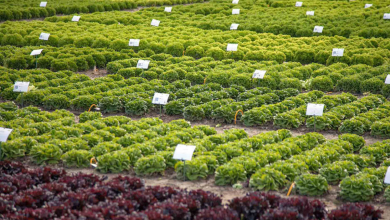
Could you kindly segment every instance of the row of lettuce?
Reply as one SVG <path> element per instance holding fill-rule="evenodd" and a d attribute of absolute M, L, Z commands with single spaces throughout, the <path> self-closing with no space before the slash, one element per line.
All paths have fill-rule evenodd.
<path fill-rule="evenodd" d="M 63 3 L 63 1 L 48 1 L 47 7 L 39 7 L 41 1 L 30 1 L 26 0 L 22 1 L 13 1 L 9 0 L 0 3 L 2 10 L 0 10 L 0 21 L 4 21 L 28 19 L 41 18 L 62 14 L 88 13 L 116 11 L 129 9 L 133 9 L 139 7 L 147 7 L 167 5 L 193 3 L 204 2 L 199 0 L 183 0 L 179 1 L 175 0 L 155 0 L 151 1 L 149 0 L 145 1 L 131 0 L 118 1 L 106 0 L 105 1 L 81 0 Z"/>
<path fill-rule="evenodd" d="M 31 107 L 19 109 L 12 103 L 1 103 L 1 112 L 11 112 L 18 117 L 12 120 L 0 122 L 0 126 L 14 129 L 8 141 L 1 145 L 1 157 L 7 159 L 13 159 L 28 156 L 37 164 L 55 164 L 62 161 L 66 166 L 89 167 L 92 156 L 98 160 L 97 169 L 104 173 L 110 172 L 115 173 L 134 170 L 137 175 L 163 174 L 166 169 L 174 168 L 178 178 L 194 181 L 214 175 L 216 185 L 239 185 L 249 179 L 249 186 L 259 190 L 280 190 L 295 182 L 297 193 L 301 195 L 318 196 L 328 192 L 330 184 L 340 184 L 340 197 L 349 201 L 368 201 L 384 189 L 383 180 L 389 163 L 390 144 L 387 140 L 369 145 L 365 145 L 365 141 L 362 137 L 352 134 L 340 135 L 338 139 L 326 140 L 324 136 L 318 133 L 308 133 L 293 138 L 289 130 L 270 131 L 250 137 L 243 129 L 230 129 L 219 135 L 214 128 L 202 125 L 191 127 L 190 123 L 180 119 L 166 124 L 156 118 L 145 118 L 138 121 L 122 116 L 117 116 L 102 118 L 99 112 L 85 112 L 80 115 L 79 123 L 75 123 L 74 115 L 64 110 L 58 110 L 50 113 Z M 196 145 L 193 160 L 185 162 L 173 160 L 173 153 L 177 144 Z"/>
<path fill-rule="evenodd" d="M 75 23 L 41 21 L 27 22 L 5 22 L 0 25 L 0 37 L 1 45 L 23 47 L 22 49 L 16 49 L 16 53 L 12 53 L 7 47 L 2 47 L 5 65 L 12 68 L 16 67 L 10 60 L 26 58 L 32 52 L 24 49 L 29 46 L 39 50 L 37 46 L 47 48 L 43 53 L 47 60 L 57 61 L 60 57 L 63 62 L 68 62 L 74 60 L 75 56 L 60 54 L 56 54 L 57 50 L 66 53 L 65 48 L 75 47 L 84 50 L 91 48 L 90 53 L 97 49 L 112 49 L 118 52 L 122 50 L 133 50 L 137 52 L 141 51 L 140 56 L 164 53 L 176 56 L 188 55 L 197 59 L 203 57 L 211 57 L 217 60 L 231 58 L 237 60 L 253 60 L 257 61 L 268 60 L 276 61 L 280 63 L 294 61 L 306 64 L 314 62 L 329 65 L 335 62 L 342 62 L 350 65 L 359 64 L 366 64 L 372 66 L 382 65 L 388 60 L 389 38 L 376 38 L 366 39 L 362 37 L 347 38 L 339 36 L 329 37 L 325 36 L 294 38 L 288 35 L 260 34 L 249 30 L 237 31 L 206 30 L 194 27 L 176 25 L 172 27 L 166 26 L 162 22 L 159 27 L 150 26 L 151 17 L 146 15 L 148 21 L 137 25 L 125 25 L 121 23 L 107 21 L 110 25 L 93 22 L 82 21 Z M 332 57 L 332 48 L 345 48 L 344 57 Z M 234 52 L 226 52 L 227 43 L 238 43 L 238 50 Z M 140 39 L 140 47 L 129 47 L 129 39 Z M 38 40 L 42 32 L 51 34 L 48 41 Z M 53 49 L 44 45 L 57 48 Z M 144 16 L 142 14 L 133 16 Z"/>
<path fill-rule="evenodd" d="M 116 220 L 125 219 L 140 220 L 144 219 L 153 220 L 187 220 L 191 219 L 198 220 L 218 220 L 222 219 L 237 220 L 246 220 L 257 219 L 265 217 L 269 220 L 286 219 L 296 216 L 300 218 L 337 220 L 344 216 L 353 216 L 355 220 L 372 219 L 381 219 L 384 212 L 371 205 L 362 203 L 346 204 L 336 209 L 328 210 L 325 204 L 317 199 L 310 200 L 306 197 L 284 198 L 278 195 L 264 192 L 251 192 L 244 196 L 234 198 L 225 204 L 222 203 L 222 196 L 201 189 L 187 190 L 175 187 L 163 186 L 146 186 L 143 180 L 138 178 L 118 175 L 107 180 L 94 174 L 85 174 L 81 173 L 71 174 L 61 169 L 54 169 L 50 167 L 29 169 L 22 164 L 15 162 L 5 161 L 0 163 L 0 202 L 1 206 L 0 213 L 4 219 L 13 219 L 17 220 L 30 219 L 112 219 Z"/>
<path fill-rule="evenodd" d="M 387 38 L 389 34 L 385 31 L 389 26 L 388 20 L 383 19 L 384 14 L 390 12 L 387 7 L 388 3 L 381 1 L 371 1 L 372 7 L 364 9 L 366 3 L 362 2 L 332 1 L 333 2 L 319 1 L 314 1 L 304 2 L 302 7 L 295 7 L 296 1 L 280 2 L 282 1 L 275 1 L 271 3 L 264 1 L 254 3 L 251 1 L 241 0 L 238 5 L 233 4 L 229 1 L 224 0 L 222 1 L 211 1 L 207 4 L 196 4 L 188 6 L 183 6 L 179 5 L 174 7 L 171 13 L 164 12 L 164 8 L 151 8 L 143 9 L 142 12 L 131 14 L 127 13 L 115 12 L 96 13 L 88 15 L 82 15 L 82 20 L 88 22 L 95 22 L 103 24 L 115 24 L 119 22 L 126 25 L 135 25 L 148 23 L 153 18 L 161 21 L 161 25 L 165 26 L 174 27 L 179 23 L 183 26 L 200 28 L 206 30 L 214 30 L 229 31 L 232 23 L 240 24 L 236 30 L 248 30 L 260 33 L 268 33 L 289 35 L 293 37 L 330 36 L 356 37 L 357 36 L 366 38 L 377 37 Z M 70 23 L 71 19 L 70 15 L 63 17 L 52 17 L 45 19 L 46 21 L 57 22 L 61 21 Z M 313 33 L 314 26 L 324 26 L 323 33 Z M 240 9 L 239 15 L 232 15 L 232 9 Z M 314 16 L 306 16 L 306 11 L 314 11 Z M 286 6 L 284 7 L 277 6 L 281 4 Z"/>

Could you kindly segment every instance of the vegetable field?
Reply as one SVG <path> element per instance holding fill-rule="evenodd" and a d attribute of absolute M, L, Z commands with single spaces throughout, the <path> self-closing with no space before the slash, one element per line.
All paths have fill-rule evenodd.
<path fill-rule="evenodd" d="M 156 0 L 152 1 L 127 0 L 17 1 L 0 1 L 0 214 L 6 219 L 261 219 L 378 219 L 389 217 L 390 189 L 390 11 L 388 0 L 352 1 L 233 0 L 189 1 Z M 158 181 L 162 179 L 185 184 L 194 190 L 178 189 L 169 184 L 146 186 L 142 179 Z M 237 193 L 225 201 L 215 193 L 227 189 Z M 195 189 L 198 184 L 206 184 L 216 190 L 211 192 Z M 327 201 L 337 205 L 326 208 Z"/>

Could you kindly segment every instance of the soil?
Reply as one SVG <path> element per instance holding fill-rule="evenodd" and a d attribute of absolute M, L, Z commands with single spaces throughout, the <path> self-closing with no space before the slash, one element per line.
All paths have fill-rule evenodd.
<path fill-rule="evenodd" d="M 95 80 L 94 79 L 107 76 L 108 74 L 106 69 L 97 69 L 95 70 L 89 70 L 81 72 L 76 72 L 79 74 L 85 75 L 89 77 L 91 80 Z"/>

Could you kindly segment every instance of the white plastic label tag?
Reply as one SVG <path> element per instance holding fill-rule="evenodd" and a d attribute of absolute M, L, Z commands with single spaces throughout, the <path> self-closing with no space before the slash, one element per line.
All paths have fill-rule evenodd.
<path fill-rule="evenodd" d="M 232 13 L 233 15 L 238 14 L 236 15 L 240 14 L 240 9 L 232 9 Z"/>
<path fill-rule="evenodd" d="M 74 22 L 78 22 L 80 20 L 81 16 L 73 16 L 72 21 Z"/>
<path fill-rule="evenodd" d="M 332 52 L 332 56 L 341 57 L 343 56 L 344 50 L 343 48 L 334 48 Z"/>
<path fill-rule="evenodd" d="M 173 154 L 173 159 L 182 160 L 191 160 L 193 155 L 194 149 L 195 151 L 196 146 L 188 145 L 186 145 L 178 144 L 176 148 L 175 149 L 174 156 Z"/>
<path fill-rule="evenodd" d="M 306 15 L 310 16 L 314 16 L 314 11 L 308 11 L 307 10 Z"/>
<path fill-rule="evenodd" d="M 49 39 L 50 35 L 49 33 L 41 33 L 39 37 L 40 40 L 44 40 L 47 41 Z"/>
<path fill-rule="evenodd" d="M 227 47 L 227 51 L 237 51 L 238 45 L 239 44 L 228 44 Z"/>
<path fill-rule="evenodd" d="M 232 25 L 231 23 L 230 30 L 237 30 L 239 25 L 240 24 L 233 23 Z"/>
<path fill-rule="evenodd" d="M 390 74 L 388 75 L 387 76 L 385 80 L 385 84 L 390 84 Z"/>
<path fill-rule="evenodd" d="M 167 12 L 171 12 L 172 11 L 172 7 L 165 7 L 164 11 Z"/>
<path fill-rule="evenodd" d="M 390 19 L 390 13 L 385 13 L 383 17 L 383 19 L 387 19 L 386 20 Z"/>
<path fill-rule="evenodd" d="M 390 167 L 388 167 L 385 177 L 384 182 L 386 184 L 390 184 Z"/>
<path fill-rule="evenodd" d="M 40 5 L 40 7 L 46 7 L 47 6 L 47 2 L 41 2 Z"/>
<path fill-rule="evenodd" d="M 30 55 L 33 56 L 40 55 L 43 49 L 39 49 L 37 50 L 33 50 Z"/>
<path fill-rule="evenodd" d="M 152 104 L 155 104 L 166 105 L 168 101 L 169 95 L 170 94 L 158 93 L 154 93 L 154 98 L 153 96 Z"/>
<path fill-rule="evenodd" d="M 325 104 L 317 104 L 309 103 L 307 106 L 306 115 L 311 116 L 321 116 L 323 115 L 324 105 Z"/>
<path fill-rule="evenodd" d="M 12 129 L 4 128 L 0 127 L 0 142 L 6 142 L 8 138 L 8 137 L 12 131 Z"/>
<path fill-rule="evenodd" d="M 252 78 L 254 78 L 263 79 L 266 72 L 266 70 L 255 70 L 255 71 L 252 76 Z"/>
<path fill-rule="evenodd" d="M 130 39 L 129 44 L 129 46 L 138 47 L 139 45 L 140 39 Z"/>
<path fill-rule="evenodd" d="M 298 7 L 302 7 L 303 2 L 296 2 L 295 6 Z"/>
<path fill-rule="evenodd" d="M 365 4 L 365 7 L 363 8 L 368 8 L 372 7 L 373 4 Z"/>
<path fill-rule="evenodd" d="M 239 2 L 239 0 L 232 0 L 232 4 L 238 4 Z"/>
<path fill-rule="evenodd" d="M 323 32 L 323 28 L 325 27 L 321 26 L 315 26 L 313 32 L 316 33 L 322 33 Z"/>
<path fill-rule="evenodd" d="M 28 92 L 29 83 L 31 82 L 22 82 L 16 81 L 14 85 L 13 93 L 14 92 Z"/>
<path fill-rule="evenodd" d="M 158 20 L 152 19 L 151 25 L 154 26 L 158 27 L 160 23 L 160 21 Z"/>
<path fill-rule="evenodd" d="M 137 68 L 144 69 L 148 69 L 148 68 L 150 61 L 151 60 L 139 60 L 137 64 Z"/>

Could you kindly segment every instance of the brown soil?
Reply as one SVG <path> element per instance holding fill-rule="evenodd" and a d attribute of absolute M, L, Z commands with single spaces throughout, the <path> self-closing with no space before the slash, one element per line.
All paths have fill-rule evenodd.
<path fill-rule="evenodd" d="M 92 70 L 89 70 L 81 72 L 76 72 L 79 74 L 85 75 L 89 77 L 91 80 L 95 80 L 94 79 L 107 76 L 108 74 L 106 69 L 96 69 L 96 70 L 95 72 L 92 68 Z"/>

